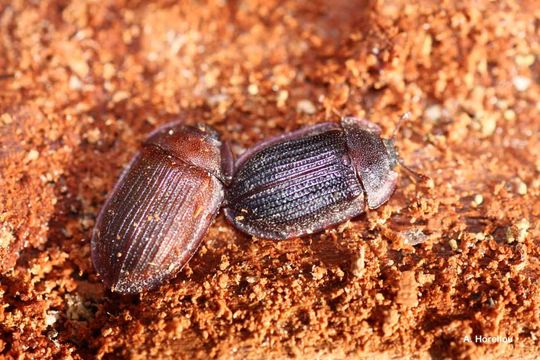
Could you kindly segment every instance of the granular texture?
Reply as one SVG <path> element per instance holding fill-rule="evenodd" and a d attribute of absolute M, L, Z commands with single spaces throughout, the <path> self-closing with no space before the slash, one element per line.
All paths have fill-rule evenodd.
<path fill-rule="evenodd" d="M 5 1 L 0 1 L 0 355 L 6 358 L 183 358 L 252 359 L 273 358 L 534 358 L 540 351 L 540 224 L 540 6 L 533 0 L 487 1 L 368 0 L 362 1 L 122 1 Z M 174 118 L 213 125 L 230 142 L 236 155 L 264 138 L 348 115 L 367 118 L 383 127 L 385 136 L 391 135 L 400 115 L 409 110 L 413 114 L 396 141 L 405 163 L 430 177 L 430 182 L 417 184 L 402 170 L 396 192 L 385 206 L 319 234 L 282 241 L 251 238 L 234 229 L 221 214 L 206 234 L 202 248 L 178 276 L 151 293 L 123 298 L 107 291 L 97 276 L 90 260 L 90 239 L 97 213 L 122 170 L 151 130 Z"/>

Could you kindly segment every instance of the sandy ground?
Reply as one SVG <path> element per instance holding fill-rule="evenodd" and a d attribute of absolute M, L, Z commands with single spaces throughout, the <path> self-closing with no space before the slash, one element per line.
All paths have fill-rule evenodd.
<path fill-rule="evenodd" d="M 534 1 L 288 1 L 177 2 L 173 1 L 4 1 L 0 1 L 0 334 L 0 356 L 7 358 L 215 358 L 224 359 L 303 358 L 533 358 L 540 350 L 540 300 L 539 269 L 540 224 L 540 6 Z M 237 155 L 261 139 L 323 121 L 338 121 L 342 114 L 368 118 L 391 135 L 400 115 L 408 110 L 413 115 L 397 142 L 405 162 L 431 178 L 427 184 L 416 184 L 402 171 L 397 191 L 386 205 L 321 234 L 278 242 L 244 236 L 219 216 L 207 233 L 202 248 L 178 276 L 155 291 L 140 296 L 122 297 L 106 291 L 93 269 L 89 253 L 91 232 L 98 212 L 114 182 L 149 131 L 173 118 L 205 122 L 220 130 Z"/>

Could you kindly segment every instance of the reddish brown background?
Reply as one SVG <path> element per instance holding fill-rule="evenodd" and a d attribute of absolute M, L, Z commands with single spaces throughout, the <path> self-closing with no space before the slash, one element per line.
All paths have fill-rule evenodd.
<path fill-rule="evenodd" d="M 93 357 L 118 358 L 315 358 L 402 357 L 439 358 L 534 357 L 540 350 L 539 224 L 540 210 L 540 8 L 535 1 L 274 1 L 153 1 L 0 1 L 0 356 L 11 358 Z M 398 143 L 406 162 L 433 180 L 417 187 L 402 171 L 400 186 L 387 206 L 317 236 L 280 242 L 248 238 L 218 217 L 198 254 L 177 278 L 150 294 L 124 298 L 106 292 L 93 270 L 89 254 L 89 240 L 96 215 L 115 179 L 151 129 L 177 116 L 214 125 L 232 144 L 237 155 L 260 139 L 321 121 L 337 121 L 342 114 L 370 118 L 390 134 L 402 112 L 413 113 Z M 513 336 L 513 344 L 464 343 L 464 336 Z"/>

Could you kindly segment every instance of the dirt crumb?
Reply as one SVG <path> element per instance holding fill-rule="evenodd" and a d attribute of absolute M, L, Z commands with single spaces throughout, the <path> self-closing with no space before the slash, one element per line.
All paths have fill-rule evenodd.
<path fill-rule="evenodd" d="M 407 271 L 402 273 L 399 284 L 399 288 L 396 300 L 397 303 L 406 307 L 414 307 L 418 306 L 417 285 L 415 277 L 415 273 L 412 271 Z"/>

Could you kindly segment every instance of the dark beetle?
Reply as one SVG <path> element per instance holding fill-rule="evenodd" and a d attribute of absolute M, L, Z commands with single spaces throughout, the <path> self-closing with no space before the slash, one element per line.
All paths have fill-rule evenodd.
<path fill-rule="evenodd" d="M 195 253 L 203 236 L 220 208 L 224 195 L 224 183 L 228 181 L 232 170 L 232 160 L 228 145 L 220 143 L 218 135 L 212 128 L 203 125 L 195 126 L 183 125 L 177 122 L 168 124 L 154 131 L 144 143 L 140 152 L 136 155 L 122 175 L 109 196 L 98 217 L 92 240 L 92 259 L 95 267 L 105 283 L 111 290 L 122 293 L 136 293 L 156 286 L 179 271 Z"/>
<path fill-rule="evenodd" d="M 265 141 L 246 152 L 236 162 L 233 180 L 227 192 L 226 216 L 236 227 L 253 236 L 274 239 L 284 239 L 313 233 L 361 214 L 366 208 L 376 209 L 387 201 L 395 190 L 398 176 L 394 169 L 399 160 L 392 139 L 382 139 L 380 127 L 370 122 L 351 117 L 345 117 L 339 123 L 323 123 Z"/>

